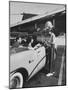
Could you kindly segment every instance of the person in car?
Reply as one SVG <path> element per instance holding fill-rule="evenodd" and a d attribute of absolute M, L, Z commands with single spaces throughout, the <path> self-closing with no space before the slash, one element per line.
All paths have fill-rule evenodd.
<path fill-rule="evenodd" d="M 32 49 L 40 43 L 38 42 L 36 36 L 30 36 L 30 38 L 29 36 L 27 40 L 28 42 L 28 48 L 31 48 Z"/>
<path fill-rule="evenodd" d="M 32 48 L 32 44 L 34 40 L 32 39 L 34 38 L 30 37 L 30 41 L 28 45 L 28 47 Z"/>
<path fill-rule="evenodd" d="M 22 38 L 21 37 L 17 37 L 15 43 L 14 42 L 13 47 L 17 48 L 21 46 Z"/>

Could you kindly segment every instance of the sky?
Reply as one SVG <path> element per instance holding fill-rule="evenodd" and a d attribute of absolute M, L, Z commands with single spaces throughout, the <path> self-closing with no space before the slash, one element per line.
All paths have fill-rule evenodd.
<path fill-rule="evenodd" d="M 49 12 L 59 9 L 66 7 L 63 5 L 52 4 L 48 4 L 44 3 L 45 4 L 37 3 L 32 3 L 18 2 L 10 2 L 10 24 L 11 24 L 21 21 L 22 17 L 22 15 L 19 15 L 24 12 L 25 13 L 39 14 L 43 14 Z"/>

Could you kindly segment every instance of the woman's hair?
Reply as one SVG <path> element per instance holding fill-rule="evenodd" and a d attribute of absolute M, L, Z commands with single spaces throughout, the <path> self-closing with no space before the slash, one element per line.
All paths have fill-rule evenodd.
<path fill-rule="evenodd" d="M 32 38 L 33 37 L 28 36 L 27 39 L 27 43 L 30 43 Z"/>
<path fill-rule="evenodd" d="M 45 24 L 45 28 L 52 29 L 53 27 L 53 25 L 51 21 L 47 21 Z"/>
<path fill-rule="evenodd" d="M 16 42 L 19 38 L 20 37 L 16 37 Z"/>
<path fill-rule="evenodd" d="M 17 38 L 16 36 L 16 41 L 20 38 L 22 38 L 18 36 Z"/>

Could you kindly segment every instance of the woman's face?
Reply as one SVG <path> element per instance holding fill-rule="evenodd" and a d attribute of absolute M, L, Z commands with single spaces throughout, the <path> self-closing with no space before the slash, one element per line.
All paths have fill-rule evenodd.
<path fill-rule="evenodd" d="M 52 23 L 49 21 L 45 23 L 45 27 L 47 30 L 48 28 L 50 32 L 53 27 Z"/>
<path fill-rule="evenodd" d="M 21 43 L 22 39 L 20 38 L 19 37 L 18 42 Z"/>
<path fill-rule="evenodd" d="M 35 40 L 31 39 L 31 43 L 33 43 L 33 41 Z"/>

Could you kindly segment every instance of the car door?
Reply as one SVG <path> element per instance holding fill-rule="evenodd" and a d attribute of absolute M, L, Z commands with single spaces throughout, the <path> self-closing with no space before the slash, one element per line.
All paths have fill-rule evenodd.
<path fill-rule="evenodd" d="M 37 49 L 37 59 L 38 63 L 37 70 L 40 71 L 38 70 L 42 69 L 42 66 L 43 68 L 46 62 L 46 57 L 45 48 L 43 46 Z"/>
<path fill-rule="evenodd" d="M 31 70 L 31 74 L 30 72 L 29 78 L 30 78 L 35 75 L 38 71 L 37 67 L 38 65 L 39 60 L 38 62 L 37 51 L 35 50 L 33 50 L 32 54 L 31 52 L 32 56 L 31 55 L 32 58 L 29 62 L 29 67 Z"/>
<path fill-rule="evenodd" d="M 42 69 L 42 66 L 43 68 L 46 62 L 46 57 L 45 48 L 44 47 L 40 47 L 35 50 L 34 51 L 34 55 L 33 53 L 34 62 L 30 65 L 34 68 L 33 69 L 30 75 L 30 78 L 35 74 L 41 69 Z"/>

